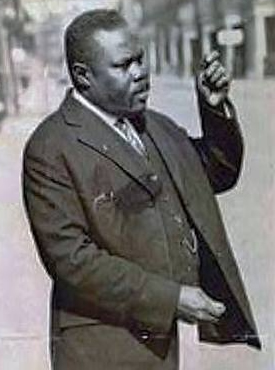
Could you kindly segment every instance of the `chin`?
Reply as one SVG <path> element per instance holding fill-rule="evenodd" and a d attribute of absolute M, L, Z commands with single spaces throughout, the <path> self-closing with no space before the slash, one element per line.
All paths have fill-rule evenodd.
<path fill-rule="evenodd" d="M 130 111 L 130 113 L 135 114 L 141 114 L 145 112 L 147 107 L 145 106 L 141 107 L 139 107 Z"/>
<path fill-rule="evenodd" d="M 139 115 L 145 112 L 147 108 L 147 102 L 145 101 L 137 101 L 139 102 L 135 102 L 129 106 L 127 106 L 121 107 L 120 112 L 120 114 L 124 115 L 123 114 L 131 116 L 132 115 Z"/>
<path fill-rule="evenodd" d="M 140 102 L 136 104 L 131 108 L 131 112 L 136 113 L 141 113 L 145 111 L 147 107 L 147 101 L 143 101 L 145 102 Z"/>

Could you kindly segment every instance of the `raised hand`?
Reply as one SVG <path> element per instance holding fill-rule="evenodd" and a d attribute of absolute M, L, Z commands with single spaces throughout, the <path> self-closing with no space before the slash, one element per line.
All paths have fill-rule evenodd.
<path fill-rule="evenodd" d="M 204 96 L 207 102 L 212 106 L 216 106 L 223 102 L 226 97 L 227 97 L 230 86 L 230 78 L 227 73 L 225 68 L 220 61 L 220 55 L 218 51 L 214 51 L 209 54 L 205 56 L 201 64 L 201 68 L 198 74 L 197 79 L 197 84 L 199 89 Z"/>

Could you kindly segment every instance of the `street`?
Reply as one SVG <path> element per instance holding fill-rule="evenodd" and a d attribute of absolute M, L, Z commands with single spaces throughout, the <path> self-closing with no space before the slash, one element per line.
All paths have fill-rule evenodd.
<path fill-rule="evenodd" d="M 253 308 L 263 344 L 263 352 L 237 345 L 222 347 L 199 344 L 191 345 L 187 337 L 181 337 L 181 370 L 197 370 L 192 359 L 199 352 L 199 370 L 229 370 L 242 368 L 246 370 L 273 370 L 275 366 L 275 284 L 273 263 L 275 258 L 274 237 L 274 174 L 275 152 L 274 148 L 275 136 L 275 81 L 234 81 L 232 95 L 239 114 L 246 145 L 245 158 L 242 175 L 236 188 L 219 198 L 226 226 Z M 20 178 L 22 149 L 27 138 L 45 113 L 45 108 L 49 113 L 62 99 L 63 87 L 51 87 L 44 97 L 38 82 L 36 89 L 29 90 L 22 98 L 22 114 L 18 117 L 10 117 L 0 124 L 0 322 L 0 370 L 49 370 L 48 337 L 48 322 L 50 281 L 43 269 L 32 241 L 22 205 Z M 198 115 L 191 81 L 180 81 L 173 77 L 167 76 L 154 79 L 151 105 L 173 117 L 178 123 L 185 126 L 191 135 L 199 135 Z M 31 100 L 40 107 L 35 114 L 30 111 Z"/>

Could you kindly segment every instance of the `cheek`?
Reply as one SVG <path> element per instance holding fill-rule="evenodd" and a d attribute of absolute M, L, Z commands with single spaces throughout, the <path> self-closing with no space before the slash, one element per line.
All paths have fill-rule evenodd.
<path fill-rule="evenodd" d="M 116 72 L 118 73 L 109 74 L 108 79 L 105 84 L 107 91 L 110 94 L 114 96 L 114 94 L 117 99 L 122 99 L 127 97 L 129 95 L 131 88 L 131 80 L 128 76 L 121 72 L 122 73 Z"/>

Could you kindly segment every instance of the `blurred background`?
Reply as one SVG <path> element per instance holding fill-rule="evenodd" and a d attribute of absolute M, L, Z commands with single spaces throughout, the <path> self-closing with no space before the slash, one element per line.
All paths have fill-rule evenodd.
<path fill-rule="evenodd" d="M 62 40 L 64 29 L 70 20 L 84 10 L 106 6 L 117 9 L 126 17 L 133 29 L 141 35 L 152 71 L 152 90 L 150 105 L 174 118 L 177 123 L 186 127 L 190 135 L 197 137 L 201 132 L 194 90 L 194 76 L 202 56 L 213 49 L 219 50 L 223 62 L 233 78 L 231 96 L 237 107 L 246 144 L 245 159 L 241 178 L 236 188 L 229 193 L 218 197 L 232 244 L 252 303 L 263 344 L 262 352 L 235 346 L 222 348 L 198 344 L 200 356 L 191 344 L 194 338 L 181 337 L 181 370 L 230 370 L 242 367 L 246 370 L 273 370 L 275 366 L 275 327 L 274 228 L 275 96 L 275 0 L 62 0 L 0 0 L 0 370 L 49 370 L 48 329 L 50 281 L 40 263 L 29 230 L 22 204 L 20 176 L 23 147 L 28 137 L 42 119 L 59 106 L 69 82 L 64 61 Z"/>
<path fill-rule="evenodd" d="M 227 68 L 235 79 L 269 79 L 275 77 L 275 25 L 274 0 L 129 0 L 113 0 L 105 3 L 120 10 L 130 22 L 133 28 L 139 31 L 143 39 L 153 72 L 158 75 L 172 75 L 181 79 L 190 77 L 194 74 L 202 55 L 213 49 L 218 49 Z M 105 1 L 73 0 L 1 0 L 0 35 L 0 96 L 2 116 L 6 114 L 20 113 L 24 111 L 33 112 L 40 110 L 48 110 L 52 85 L 66 83 L 67 77 L 64 65 L 62 38 L 64 27 L 73 16 L 84 10 L 103 6 Z M 38 104 L 36 99 L 30 97 L 30 91 L 37 89 L 37 73 L 39 75 L 41 94 L 43 89 L 45 99 Z"/>

